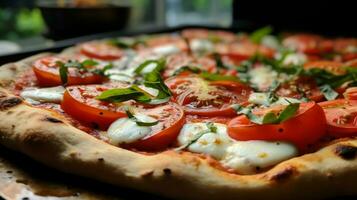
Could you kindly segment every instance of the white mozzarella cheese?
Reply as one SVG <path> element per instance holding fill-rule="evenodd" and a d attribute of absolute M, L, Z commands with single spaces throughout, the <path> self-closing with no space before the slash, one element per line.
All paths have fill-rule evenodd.
<path fill-rule="evenodd" d="M 227 135 L 227 129 L 225 124 L 214 123 L 214 125 L 217 129 L 216 133 L 210 132 L 204 134 L 195 142 L 188 147 L 189 151 L 197 153 L 201 153 L 209 155 L 217 159 L 221 159 L 225 153 L 227 147 L 232 143 L 232 139 Z M 208 129 L 206 123 L 189 123 L 184 125 L 179 134 L 178 139 L 179 145 L 185 145 L 189 143 L 196 138 L 204 131 Z"/>
<path fill-rule="evenodd" d="M 131 143 L 136 141 L 147 136 L 151 133 L 151 129 L 152 130 L 150 126 L 140 126 L 134 121 L 128 118 L 120 118 L 112 123 L 108 129 L 108 132 L 107 130 L 109 140 L 112 144 L 116 145 L 124 143 Z M 137 114 L 133 115 L 140 121 L 145 122 L 154 122 L 157 120 L 147 115 L 137 113 Z"/>
<path fill-rule="evenodd" d="M 248 73 L 248 74 L 250 78 L 250 82 L 255 85 L 259 88 L 263 88 L 264 89 L 268 88 L 272 84 L 275 79 L 276 81 L 278 77 L 278 73 L 274 71 L 269 67 L 261 66 L 262 67 L 258 67 L 251 69 Z"/>
<path fill-rule="evenodd" d="M 213 43 L 208 40 L 202 39 L 193 39 L 190 43 L 190 49 L 194 52 L 200 53 L 203 52 L 212 52 L 214 49 Z"/>
<path fill-rule="evenodd" d="M 38 88 L 25 90 L 20 93 L 20 96 L 24 98 L 26 100 L 31 103 L 38 103 L 42 102 L 57 103 L 61 102 L 62 100 L 65 89 L 64 87 L 60 86 L 56 87 L 44 88 Z"/>
<path fill-rule="evenodd" d="M 258 169 L 263 169 L 277 164 L 285 160 L 292 158 L 298 154 L 296 147 L 288 143 L 282 142 L 277 142 L 261 141 L 255 140 L 257 141 L 238 141 L 233 144 L 227 148 L 226 153 L 224 157 L 221 161 L 222 165 L 235 171 L 241 174 L 251 174 L 256 173 Z"/>
<path fill-rule="evenodd" d="M 278 100 L 271 104 L 269 104 L 269 97 L 268 93 L 254 92 L 256 93 L 251 93 L 249 97 L 248 102 L 255 104 L 262 105 L 272 105 L 270 106 L 279 105 L 288 105 L 291 103 L 301 103 L 301 101 L 297 99 L 288 97 L 278 97 Z"/>
<path fill-rule="evenodd" d="M 181 51 L 180 48 L 179 49 L 176 45 L 170 44 L 166 44 L 168 45 L 163 45 L 153 48 L 152 52 L 153 51 L 156 54 L 162 56 L 167 56 L 171 54 L 177 53 Z"/>
<path fill-rule="evenodd" d="M 293 53 L 289 54 L 285 57 L 283 61 L 283 65 L 300 65 L 304 64 L 307 60 L 307 59 L 306 55 L 305 55 L 301 53 Z"/>
<path fill-rule="evenodd" d="M 261 44 L 268 47 L 275 49 L 279 49 L 280 48 L 280 44 L 278 39 L 275 36 L 269 35 L 265 36 L 262 39 Z"/>
<path fill-rule="evenodd" d="M 134 81 L 134 70 L 136 69 L 130 68 L 124 70 L 114 68 L 116 69 L 110 69 L 105 71 L 105 76 L 106 74 L 109 78 L 110 79 L 116 81 L 121 81 L 130 83 Z"/>

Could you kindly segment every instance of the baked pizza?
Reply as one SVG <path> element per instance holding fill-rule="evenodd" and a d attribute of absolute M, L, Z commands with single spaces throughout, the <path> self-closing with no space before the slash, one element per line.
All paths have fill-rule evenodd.
<path fill-rule="evenodd" d="M 67 49 L 58 54 L 44 53 L 0 67 L 0 143 L 9 148 L 19 151 L 44 164 L 65 172 L 76 174 L 119 186 L 137 189 L 176 199 L 319 199 L 336 196 L 357 194 L 357 86 L 357 38 L 329 38 L 313 34 L 285 33 L 278 37 L 271 34 L 271 28 L 263 28 L 250 34 L 201 29 L 186 29 L 180 32 L 132 37 L 122 37 L 86 42 Z"/>

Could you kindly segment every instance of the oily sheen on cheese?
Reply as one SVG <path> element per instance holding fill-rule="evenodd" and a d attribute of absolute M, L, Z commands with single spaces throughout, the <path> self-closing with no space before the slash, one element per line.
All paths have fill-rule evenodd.
<path fill-rule="evenodd" d="M 297 148 L 290 143 L 282 142 L 260 141 L 237 141 L 230 138 L 227 133 L 226 125 L 217 123 L 213 123 L 217 128 L 216 133 L 210 132 L 203 135 L 194 143 L 190 145 L 187 149 L 192 152 L 205 154 L 217 159 L 222 163 L 222 165 L 239 173 L 244 174 L 251 174 L 257 172 L 257 169 L 261 169 L 272 166 L 280 162 L 296 156 L 298 152 Z M 178 141 L 180 145 L 184 145 L 196 138 L 199 133 L 207 129 L 207 125 L 204 123 L 189 123 L 184 125 L 178 137 Z"/>

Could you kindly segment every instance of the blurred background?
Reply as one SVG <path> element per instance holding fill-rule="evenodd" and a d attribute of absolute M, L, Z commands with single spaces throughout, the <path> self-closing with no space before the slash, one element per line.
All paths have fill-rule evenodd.
<path fill-rule="evenodd" d="M 30 49 L 35 49 L 45 46 L 51 46 L 54 41 L 97 33 L 118 30 L 145 30 L 145 28 L 185 25 L 192 24 L 222 26 L 226 27 L 231 24 L 232 12 L 232 0 L 41 0 L 0 0 L 0 55 Z"/>
<path fill-rule="evenodd" d="M 0 64 L 9 61 L 3 56 L 21 52 L 26 52 L 33 54 L 44 49 L 69 45 L 81 41 L 72 39 L 105 32 L 139 30 L 138 32 L 144 33 L 148 30 L 185 25 L 204 26 L 229 28 L 233 30 L 248 31 L 267 25 L 272 25 L 276 31 L 301 31 L 335 35 L 340 36 L 356 36 L 357 31 L 355 10 L 357 6 L 355 1 L 342 0 L 336 1 L 314 0 L 302 0 L 285 2 L 279 1 L 237 0 L 0 0 L 0 57 Z"/>

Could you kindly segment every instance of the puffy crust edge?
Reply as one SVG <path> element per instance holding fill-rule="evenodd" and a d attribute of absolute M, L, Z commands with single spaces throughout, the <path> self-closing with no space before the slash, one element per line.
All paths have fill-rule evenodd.
<path fill-rule="evenodd" d="M 0 143 L 9 148 L 19 151 L 44 164 L 65 172 L 76 174 L 116 185 L 154 193 L 177 199 L 263 199 L 319 199 L 341 195 L 356 195 L 357 167 L 357 139 L 349 139 L 337 142 L 325 147 L 314 153 L 308 154 L 285 161 L 279 164 L 266 172 L 254 175 L 239 175 L 220 170 L 211 165 L 209 160 L 190 153 L 179 153 L 172 151 L 167 151 L 153 155 L 144 155 L 113 146 L 97 139 L 84 132 L 73 127 L 61 116 L 51 111 L 32 107 L 28 105 L 19 97 L 12 95 L 6 88 L 16 77 L 29 68 L 32 61 L 48 54 L 40 54 L 18 62 L 5 65 L 0 68 Z"/>

